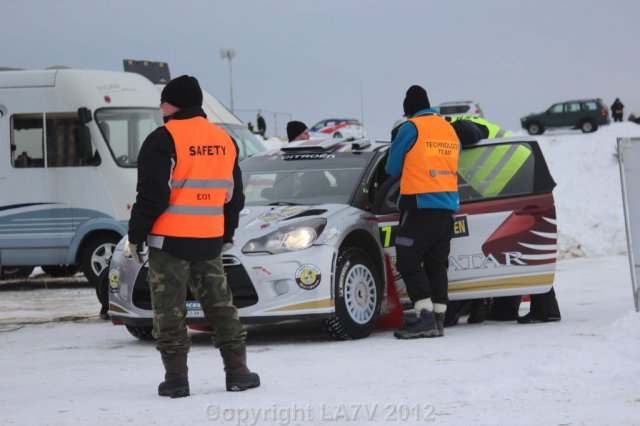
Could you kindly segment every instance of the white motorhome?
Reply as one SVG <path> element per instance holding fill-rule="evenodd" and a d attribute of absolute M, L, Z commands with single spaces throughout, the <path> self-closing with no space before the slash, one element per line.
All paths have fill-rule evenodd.
<path fill-rule="evenodd" d="M 140 146 L 148 134 L 162 123 L 159 107 L 159 93 L 152 83 L 137 73 L 67 69 L 28 71 L 0 71 L 0 268 L 7 271 L 23 266 L 29 271 L 40 264 L 45 270 L 63 272 L 68 265 L 79 265 L 90 282 L 95 282 L 110 258 L 115 245 L 126 233 L 130 211 L 136 195 L 137 157 Z"/>

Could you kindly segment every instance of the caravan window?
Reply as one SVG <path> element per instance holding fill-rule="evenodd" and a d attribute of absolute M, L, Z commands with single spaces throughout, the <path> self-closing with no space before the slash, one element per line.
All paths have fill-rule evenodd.
<path fill-rule="evenodd" d="M 10 146 L 11 152 L 11 163 L 14 168 L 23 168 L 44 167 L 44 139 L 43 118 L 43 114 L 24 114 L 22 115 L 14 115 L 11 119 L 11 142 Z"/>
<path fill-rule="evenodd" d="M 155 129 L 163 124 L 161 114 L 159 109 L 146 108 L 106 108 L 97 110 L 95 114 L 97 124 L 117 164 L 122 167 L 137 167 L 137 161 L 138 153 L 142 144 L 148 135 Z"/>
<path fill-rule="evenodd" d="M 95 165 L 99 162 L 89 136 L 85 127 L 79 124 L 75 113 L 69 113 L 55 114 L 22 114 L 12 116 L 11 162 L 13 167 L 20 168 L 62 167 L 73 167 Z"/>

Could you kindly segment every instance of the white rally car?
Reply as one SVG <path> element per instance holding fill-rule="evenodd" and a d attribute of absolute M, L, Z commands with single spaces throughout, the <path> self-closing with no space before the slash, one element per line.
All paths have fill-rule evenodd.
<path fill-rule="evenodd" d="M 257 155 L 242 161 L 246 206 L 241 215 L 234 246 L 223 255 L 223 263 L 241 320 L 246 323 L 265 323 L 296 319 L 320 318 L 333 338 L 342 340 L 366 337 L 371 333 L 385 304 L 389 279 L 393 278 L 401 300 L 408 303 L 403 282 L 395 270 L 394 234 L 399 220 L 395 204 L 399 182 L 385 173 L 389 144 L 364 139 L 353 141 L 330 139 L 302 141 L 287 144 L 280 150 Z M 547 292 L 553 283 L 556 258 L 556 222 L 552 190 L 555 185 L 537 142 L 529 137 L 487 140 L 463 150 L 459 165 L 460 210 L 456 213 L 449 265 L 449 292 L 451 300 L 530 294 Z M 150 339 L 152 320 L 146 263 L 143 267 L 122 254 L 122 241 L 117 247 L 107 272 L 102 275 L 101 284 L 109 294 L 109 312 L 114 323 L 125 324 L 133 336 Z M 206 325 L 199 305 L 188 293 L 186 324 Z"/>
<path fill-rule="evenodd" d="M 361 122 L 357 119 L 337 118 L 331 118 L 329 119 L 321 120 L 309 129 L 310 137 L 314 139 L 339 138 L 354 138 L 358 139 L 366 137 L 366 133 Z"/>

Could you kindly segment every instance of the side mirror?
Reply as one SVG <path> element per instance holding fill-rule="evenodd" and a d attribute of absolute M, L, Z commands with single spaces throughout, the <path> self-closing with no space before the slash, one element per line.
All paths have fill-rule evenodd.
<path fill-rule="evenodd" d="M 91 112 L 88 108 L 84 107 L 80 107 L 77 112 L 78 120 L 83 125 L 92 121 L 92 116 Z"/>

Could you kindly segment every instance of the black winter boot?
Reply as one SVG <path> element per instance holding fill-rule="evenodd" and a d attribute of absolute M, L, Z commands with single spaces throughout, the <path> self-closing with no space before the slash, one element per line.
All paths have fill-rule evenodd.
<path fill-rule="evenodd" d="M 163 353 L 161 355 L 163 364 L 165 368 L 165 380 L 158 386 L 158 394 L 161 396 L 168 396 L 172 398 L 177 398 L 189 396 L 190 394 L 188 379 L 187 354 L 185 353 Z"/>
<path fill-rule="evenodd" d="M 246 347 L 244 344 L 236 348 L 222 347 L 220 350 L 224 365 L 224 370 L 226 374 L 226 387 L 227 391 L 242 391 L 260 386 L 260 379 L 258 374 L 250 371 L 246 364 Z"/>
<path fill-rule="evenodd" d="M 424 309 L 420 312 L 420 316 L 414 324 L 409 324 L 404 328 L 394 332 L 394 337 L 401 339 L 410 339 L 428 337 L 437 337 L 441 336 L 437 325 L 435 316 L 433 312 Z"/>

